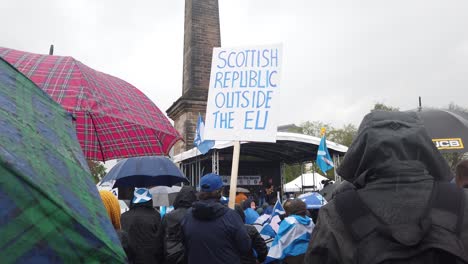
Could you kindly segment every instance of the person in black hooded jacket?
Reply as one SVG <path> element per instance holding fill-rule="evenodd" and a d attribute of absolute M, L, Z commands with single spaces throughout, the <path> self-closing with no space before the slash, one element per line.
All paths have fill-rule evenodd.
<path fill-rule="evenodd" d="M 424 227 L 419 223 L 426 223 L 426 212 L 429 205 L 433 186 L 450 182 L 453 176 L 447 163 L 434 145 L 422 122 L 415 113 L 407 112 L 389 112 L 375 111 L 365 116 L 354 139 L 337 171 L 340 176 L 349 183 L 339 185 L 333 199 L 320 209 L 318 219 L 309 244 L 304 263 L 324 263 L 329 264 L 342 263 L 362 263 L 356 259 L 361 260 L 374 255 L 383 256 L 392 252 L 386 252 L 381 243 L 370 240 L 365 244 L 357 244 L 355 233 L 349 233 L 349 223 L 344 223 L 338 204 L 339 197 L 347 192 L 356 192 L 360 200 L 385 227 Z M 452 243 L 449 248 L 453 249 L 463 247 L 468 250 L 468 217 L 464 217 L 461 227 L 460 243 Z M 436 239 L 437 244 L 453 242 L 453 237 L 442 236 L 443 233 L 439 231 L 431 233 L 431 238 Z M 421 239 L 422 232 L 411 232 L 389 233 L 400 239 L 406 235 Z M 370 214 L 366 215 L 358 220 L 365 221 L 357 224 L 363 231 L 368 226 Z M 462 197 L 466 206 L 460 208 L 468 216 L 468 207 L 467 190 Z M 433 258 L 423 263 L 440 263 Z M 356 210 L 355 204 L 348 204 L 349 210 Z M 438 217 L 443 220 L 449 217 Z M 368 236 L 373 239 L 379 236 Z M 384 228 L 377 231 L 384 232 Z"/>
<path fill-rule="evenodd" d="M 245 224 L 246 229 L 252 242 L 252 250 L 247 254 L 241 256 L 241 264 L 256 264 L 258 259 L 258 263 L 263 263 L 267 257 L 268 251 L 265 241 L 261 236 L 253 225 Z M 241 206 L 236 204 L 235 207 L 235 211 L 240 215 L 242 220 L 245 222 L 245 215 L 244 211 Z"/>
<path fill-rule="evenodd" d="M 177 195 L 174 201 L 174 210 L 165 215 L 162 221 L 161 226 L 158 232 L 158 237 L 160 244 L 163 248 L 161 249 L 164 253 L 162 263 L 171 264 L 179 264 L 186 263 L 185 250 L 183 243 L 183 238 L 184 240 L 181 224 L 181 222 L 185 216 L 188 210 L 197 199 L 194 188 L 190 186 L 184 186 Z"/>
<path fill-rule="evenodd" d="M 223 184 L 220 176 L 211 173 L 206 175 L 201 178 L 200 187 L 199 201 L 194 203 L 187 213 L 182 223 L 185 241 L 187 260 L 189 264 L 198 264 L 202 263 L 213 264 L 222 264 L 226 263 L 235 264 L 240 264 L 240 256 L 248 253 L 251 249 L 251 241 L 240 216 L 235 211 L 224 206 L 220 203 L 221 191 Z"/>
<path fill-rule="evenodd" d="M 161 255 L 162 254 L 157 236 L 158 229 L 160 225 L 161 219 L 160 215 L 153 207 L 153 203 L 152 196 L 146 188 L 137 188 L 134 193 L 134 197 L 131 203 L 130 210 L 121 215 L 121 221 L 122 229 L 128 233 L 129 243 L 134 247 L 134 263 L 139 264 L 144 264 L 148 263 L 155 264 L 160 263 Z"/>

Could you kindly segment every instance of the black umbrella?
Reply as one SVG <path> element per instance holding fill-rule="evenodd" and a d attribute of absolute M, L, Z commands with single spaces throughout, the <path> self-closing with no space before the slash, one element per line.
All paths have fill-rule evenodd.
<path fill-rule="evenodd" d="M 430 109 L 424 110 L 417 112 L 418 116 L 422 119 L 425 127 L 437 148 L 442 152 L 468 152 L 468 149 L 465 144 L 468 143 L 468 123 L 467 114 L 448 110 Z"/>

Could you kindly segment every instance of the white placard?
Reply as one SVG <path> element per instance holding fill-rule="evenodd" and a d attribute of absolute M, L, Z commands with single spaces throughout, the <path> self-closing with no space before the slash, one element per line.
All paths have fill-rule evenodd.
<path fill-rule="evenodd" d="M 205 139 L 220 140 L 275 142 L 276 138 L 279 113 L 280 77 L 282 45 L 272 45 L 270 46 L 239 48 L 214 48 L 213 53 L 207 109 L 205 127 Z"/>

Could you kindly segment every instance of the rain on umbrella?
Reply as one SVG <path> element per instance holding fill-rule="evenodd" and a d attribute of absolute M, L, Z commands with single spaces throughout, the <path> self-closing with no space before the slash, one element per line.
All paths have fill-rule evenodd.
<path fill-rule="evenodd" d="M 169 158 L 161 156 L 145 156 L 141 157 L 134 157 L 121 160 L 110 170 L 102 180 L 102 182 L 115 181 L 113 188 L 128 187 L 142 187 L 165 186 L 171 186 L 175 184 L 188 181 L 184 175 L 180 170 Z"/>
<path fill-rule="evenodd" d="M 90 173 L 76 137 L 70 115 L 31 81 L 0 57 L 0 223 L 0 239 L 1 263 L 42 263 L 46 261 L 57 263 L 125 263 L 126 257 L 95 186 L 92 181 Z"/>
<path fill-rule="evenodd" d="M 102 161 L 135 156 L 156 155 L 167 155 L 171 148 L 181 137 L 158 107 L 138 89 L 126 82 L 118 78 L 92 69 L 72 57 L 61 56 L 41 55 L 0 47 L 0 56 L 13 65 L 46 92 L 76 118 L 76 134 L 87 159 Z"/>
<path fill-rule="evenodd" d="M 178 186 L 166 187 L 168 186 L 157 186 L 155 187 L 149 189 L 149 190 L 152 195 L 153 205 L 154 206 L 169 206 L 173 205 L 174 202 L 176 197 L 180 191 L 182 187 Z"/>
<path fill-rule="evenodd" d="M 423 110 L 416 113 L 421 118 L 428 133 L 437 148 L 442 152 L 468 152 L 466 145 L 468 142 L 468 121 L 463 114 L 448 110 L 431 109 Z"/>

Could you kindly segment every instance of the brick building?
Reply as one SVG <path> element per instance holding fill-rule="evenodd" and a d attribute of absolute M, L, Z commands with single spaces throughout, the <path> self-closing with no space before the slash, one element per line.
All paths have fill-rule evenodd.
<path fill-rule="evenodd" d="M 169 107 L 166 112 L 171 119 L 174 120 L 174 125 L 178 132 L 182 135 L 184 142 L 180 141 L 174 146 L 174 153 L 177 154 L 192 148 L 199 112 L 204 118 L 206 110 L 210 76 L 211 64 L 213 47 L 221 47 L 218 0 L 185 0 L 185 6 L 184 40 L 183 77 L 182 96 Z"/>

